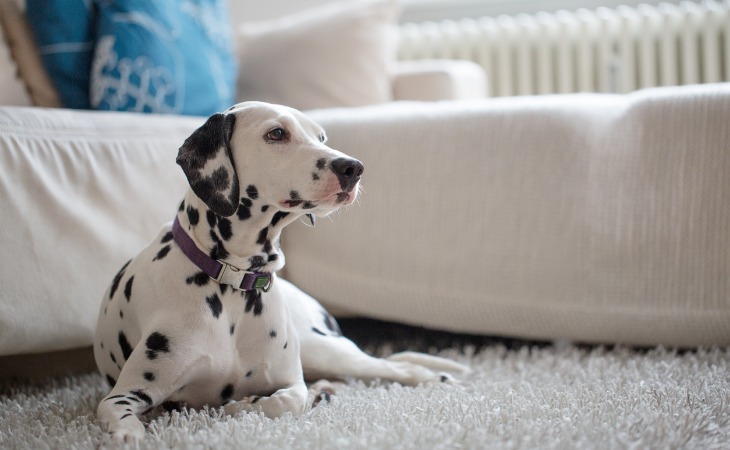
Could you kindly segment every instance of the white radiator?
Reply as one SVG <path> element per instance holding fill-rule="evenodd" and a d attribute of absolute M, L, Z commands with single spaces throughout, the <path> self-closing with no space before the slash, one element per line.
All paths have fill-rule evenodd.
<path fill-rule="evenodd" d="M 678 5 L 666 3 L 653 6 L 645 5 L 588 11 L 548 13 L 414 24 L 403 24 L 400 28 L 399 59 L 420 59 L 443 58 L 472 60 L 483 66 L 488 74 L 490 94 L 494 96 L 581 92 L 626 92 L 645 87 L 730 81 L 730 0 L 720 1 L 685 2 Z"/>

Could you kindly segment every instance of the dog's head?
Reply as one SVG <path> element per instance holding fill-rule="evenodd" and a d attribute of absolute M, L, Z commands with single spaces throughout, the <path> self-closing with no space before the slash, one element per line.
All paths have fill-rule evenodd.
<path fill-rule="evenodd" d="M 323 216 L 355 200 L 363 167 L 360 162 L 326 145 L 326 135 L 322 127 L 297 110 L 283 106 L 257 102 L 245 102 L 233 106 L 225 112 L 213 115 L 185 141 L 179 151 L 177 162 L 182 168 L 194 192 L 213 212 L 226 217 L 234 215 L 243 197 L 262 200 L 282 211 Z"/>

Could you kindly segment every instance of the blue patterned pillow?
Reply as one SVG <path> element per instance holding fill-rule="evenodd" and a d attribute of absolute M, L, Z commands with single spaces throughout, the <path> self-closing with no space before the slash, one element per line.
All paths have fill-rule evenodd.
<path fill-rule="evenodd" d="M 39 49 L 45 68 L 52 80 L 63 105 L 68 108 L 85 109 L 90 108 L 88 90 L 91 64 L 94 47 L 93 14 L 91 1 L 77 0 L 26 0 L 26 16 Z"/>
<path fill-rule="evenodd" d="M 226 0 L 98 0 L 98 35 L 91 72 L 90 99 L 92 107 L 96 109 L 201 115 L 209 115 L 225 109 L 233 103 L 236 72 L 236 65 Z"/>

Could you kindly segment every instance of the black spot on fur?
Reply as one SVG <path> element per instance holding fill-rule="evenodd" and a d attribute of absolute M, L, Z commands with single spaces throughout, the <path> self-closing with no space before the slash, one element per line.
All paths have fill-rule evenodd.
<path fill-rule="evenodd" d="M 289 215 L 289 213 L 287 212 L 277 211 L 274 215 L 271 221 L 271 225 L 274 226 L 282 219 Z"/>
<path fill-rule="evenodd" d="M 131 262 L 131 260 L 130 260 L 126 263 L 125 263 L 113 279 L 112 284 L 110 288 L 110 292 L 109 299 L 111 300 L 115 293 L 124 274 L 126 270 L 126 269 Z"/>
<path fill-rule="evenodd" d="M 264 227 L 266 228 L 261 229 L 258 236 L 256 243 L 261 245 L 265 243 L 267 238 L 268 231 L 268 227 Z"/>
<path fill-rule="evenodd" d="M 269 254 L 268 257 L 268 261 L 271 262 L 278 260 L 278 254 Z"/>
<path fill-rule="evenodd" d="M 317 160 L 316 165 L 317 169 L 322 170 L 325 168 L 326 163 L 326 159 L 325 158 L 321 158 Z"/>
<path fill-rule="evenodd" d="M 252 207 L 253 203 L 251 199 L 246 198 L 242 198 L 240 202 L 241 204 L 242 205 L 249 208 Z"/>
<path fill-rule="evenodd" d="M 124 317 L 123 311 L 121 309 L 119 312 L 120 319 L 123 319 Z"/>
<path fill-rule="evenodd" d="M 211 310 L 212 313 L 215 318 L 219 317 L 222 311 L 223 306 L 217 294 L 213 294 L 213 295 L 206 298 L 206 301 Z"/>
<path fill-rule="evenodd" d="M 231 221 L 225 218 L 219 218 L 218 223 L 218 230 L 223 240 L 229 240 L 232 236 L 232 226 Z"/>
<path fill-rule="evenodd" d="M 170 351 L 169 346 L 169 342 L 168 338 L 164 335 L 158 332 L 154 332 L 149 335 L 146 341 L 146 345 L 147 349 L 146 354 L 148 359 L 152 360 L 156 359 L 159 353 L 167 353 Z"/>
<path fill-rule="evenodd" d="M 217 216 L 212 210 L 208 210 L 206 213 L 206 218 L 208 223 L 211 228 L 215 227 L 215 226 L 217 222 Z"/>
<path fill-rule="evenodd" d="M 140 390 L 136 390 L 138 391 L 134 391 L 130 392 L 130 394 L 135 396 L 140 400 L 144 402 L 148 405 L 152 405 L 152 399 L 147 394 Z M 131 400 L 133 398 L 127 397 Z"/>
<path fill-rule="evenodd" d="M 232 384 L 227 384 L 222 390 L 220 394 L 221 399 L 224 400 L 230 399 L 233 395 L 234 391 L 234 388 Z"/>
<path fill-rule="evenodd" d="M 209 178 L 211 184 L 216 191 L 225 191 L 230 187 L 231 183 L 231 179 L 230 175 L 228 171 L 225 167 L 220 167 L 213 171 L 213 172 Z"/>
<path fill-rule="evenodd" d="M 233 335 L 234 333 L 235 328 L 235 324 L 231 324 L 230 327 L 230 334 Z"/>
<path fill-rule="evenodd" d="M 224 284 L 220 283 L 222 284 L 219 284 L 219 289 L 221 293 L 221 295 L 225 295 L 226 291 L 227 293 L 228 285 Z"/>
<path fill-rule="evenodd" d="M 106 380 L 111 387 L 114 387 L 116 384 L 116 380 L 112 377 L 110 375 L 106 375 Z"/>
<path fill-rule="evenodd" d="M 153 259 L 153 261 L 157 261 L 163 259 L 169 252 L 171 248 L 172 247 L 168 244 L 160 249 L 159 251 Z"/>
<path fill-rule="evenodd" d="M 180 203 L 178 211 L 181 212 L 183 211 L 185 207 L 185 203 L 184 200 Z"/>
<path fill-rule="evenodd" d="M 271 330 L 269 334 L 270 337 L 272 338 L 276 338 L 277 336 L 277 332 L 275 330 Z"/>
<path fill-rule="evenodd" d="M 117 363 L 115 355 L 114 356 L 113 352 L 110 352 L 110 357 L 112 361 L 112 362 L 116 364 Z"/>
<path fill-rule="evenodd" d="M 262 256 L 258 255 L 254 256 L 249 258 L 250 265 L 251 270 L 259 268 L 266 264 L 266 262 Z"/>
<path fill-rule="evenodd" d="M 329 331 L 333 334 L 338 336 L 342 336 L 342 332 L 335 318 L 325 310 L 321 310 L 324 317 L 324 322 Z"/>
<path fill-rule="evenodd" d="M 131 297 L 133 281 L 134 281 L 134 275 L 129 278 L 129 279 L 125 285 L 124 294 L 127 301 L 128 302 L 130 301 Z"/>
<path fill-rule="evenodd" d="M 317 328 L 316 327 L 312 327 L 312 331 L 317 334 L 324 336 L 326 336 L 326 334 Z"/>
<path fill-rule="evenodd" d="M 288 345 L 288 341 L 286 342 L 285 343 L 283 347 L 283 349 L 287 349 Z"/>
<path fill-rule="evenodd" d="M 173 238 L 173 233 L 170 231 L 165 234 L 161 240 L 160 244 L 164 244 L 171 241 Z"/>
<path fill-rule="evenodd" d="M 246 190 L 247 196 L 253 200 L 256 200 L 258 197 L 258 192 L 257 188 L 253 185 L 249 185 Z"/>
<path fill-rule="evenodd" d="M 119 331 L 118 340 L 125 362 L 129 357 L 133 350 L 126 336 L 123 331 Z"/>
<path fill-rule="evenodd" d="M 313 172 L 312 175 L 312 180 L 314 181 L 318 181 L 320 178 L 318 174 Z"/>
<path fill-rule="evenodd" d="M 263 205 L 261 208 L 261 212 L 264 213 L 269 209 L 269 205 Z"/>
<path fill-rule="evenodd" d="M 307 201 L 306 200 L 302 206 L 303 209 L 312 209 L 316 207 L 318 205 Z"/>
<path fill-rule="evenodd" d="M 261 293 L 257 290 L 250 291 L 245 291 L 246 304 L 244 309 L 245 313 L 253 311 L 253 316 L 258 316 L 262 313 L 263 307 L 263 303 L 261 297 Z"/>
<path fill-rule="evenodd" d="M 238 207 L 238 209 L 236 212 L 236 216 L 238 216 L 238 220 L 245 220 L 251 217 L 251 209 L 249 206 L 245 206 L 242 202 Z"/>
<path fill-rule="evenodd" d="M 247 377 L 251 377 L 253 374 L 253 370 L 249 370 L 245 375 Z"/>
<path fill-rule="evenodd" d="M 200 215 L 198 210 L 190 206 L 188 206 L 187 210 L 186 210 L 189 222 L 193 226 L 197 225 L 199 222 Z"/>
<path fill-rule="evenodd" d="M 272 249 L 273 248 L 272 244 L 270 240 L 268 240 L 264 243 L 263 250 L 264 252 L 269 253 Z"/>
<path fill-rule="evenodd" d="M 210 230 L 210 237 L 215 243 L 209 254 L 210 257 L 217 260 L 226 258 L 229 254 L 224 246 L 222 241 L 221 241 L 213 230 Z"/>
<path fill-rule="evenodd" d="M 208 284 L 210 277 L 205 273 L 201 271 L 185 279 L 188 285 L 194 284 L 197 286 L 203 286 Z"/>
<path fill-rule="evenodd" d="M 149 371 L 145 371 L 143 374 L 144 379 L 150 382 L 155 381 L 156 377 L 154 373 Z"/>
<path fill-rule="evenodd" d="M 301 200 L 300 193 L 299 195 L 298 191 L 293 190 L 291 191 L 290 192 L 290 199 L 293 200 Z"/>

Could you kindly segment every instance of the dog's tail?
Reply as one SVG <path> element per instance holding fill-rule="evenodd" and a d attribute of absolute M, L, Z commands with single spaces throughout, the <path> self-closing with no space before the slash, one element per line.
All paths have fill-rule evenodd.
<path fill-rule="evenodd" d="M 406 351 L 393 354 L 386 359 L 393 362 L 404 361 L 423 366 L 436 371 L 443 371 L 458 374 L 467 374 L 471 372 L 471 369 L 467 366 L 463 364 L 444 358 L 417 352 Z"/>

